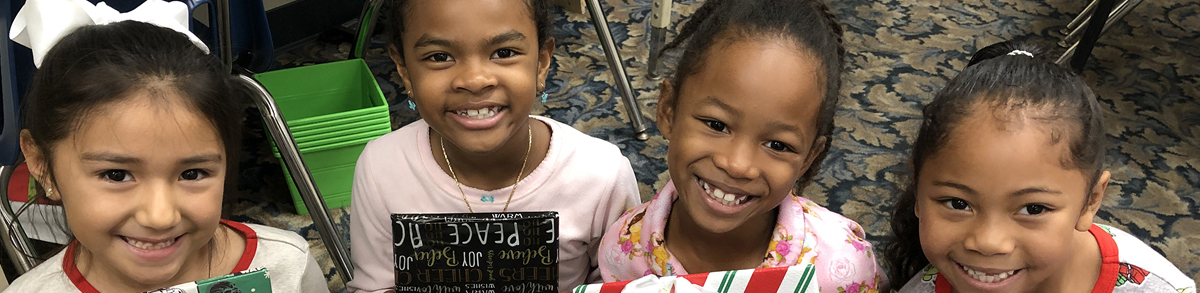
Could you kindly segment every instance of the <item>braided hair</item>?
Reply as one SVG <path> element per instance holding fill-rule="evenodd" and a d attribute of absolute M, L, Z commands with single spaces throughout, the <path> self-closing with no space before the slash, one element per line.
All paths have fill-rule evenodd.
<path fill-rule="evenodd" d="M 1052 128 L 1052 141 L 1064 140 L 1069 147 L 1069 157 L 1063 159 L 1064 168 L 1079 170 L 1090 179 L 1088 186 L 1095 186 L 1103 170 L 1106 137 L 1103 128 L 1102 111 L 1094 93 L 1081 78 L 1070 69 L 1055 64 L 1045 58 L 1046 50 L 1028 43 L 1009 41 L 991 45 L 979 50 L 961 73 L 949 81 L 923 110 L 923 122 L 913 147 L 912 160 L 912 176 L 906 189 L 897 201 L 891 222 L 893 236 L 884 244 L 884 260 L 890 271 L 889 279 L 900 284 L 919 273 L 929 262 L 925 255 L 920 241 L 919 220 L 915 212 L 918 180 L 922 166 L 945 145 L 956 128 L 963 120 L 982 111 L 991 111 L 993 116 L 1003 119 L 1022 113 L 1034 113 L 1041 122 Z M 1087 201 L 1091 201 L 1089 190 Z"/>
<path fill-rule="evenodd" d="M 825 84 L 824 95 L 817 118 L 817 134 L 813 140 L 830 136 L 833 129 L 833 117 L 840 90 L 845 51 L 843 44 L 843 28 L 829 8 L 822 0 L 709 0 L 700 7 L 680 30 L 678 36 L 664 47 L 662 52 L 684 45 L 684 52 L 676 67 L 674 92 L 680 92 L 681 87 L 704 66 L 704 61 L 710 49 L 718 44 L 726 44 L 744 40 L 786 40 L 797 45 L 819 61 L 822 74 L 817 78 Z M 829 144 L 824 143 L 813 164 L 800 178 L 795 187 L 797 193 L 811 182 L 828 152 Z"/>

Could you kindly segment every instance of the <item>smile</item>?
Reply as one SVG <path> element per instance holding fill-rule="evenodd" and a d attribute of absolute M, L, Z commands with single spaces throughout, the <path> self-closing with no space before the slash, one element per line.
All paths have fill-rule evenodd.
<path fill-rule="evenodd" d="M 958 264 L 967 274 L 967 275 L 976 280 L 985 283 L 997 283 L 1005 280 L 1015 275 L 1022 270 L 1013 270 L 990 274 L 982 271 L 978 271 L 962 264 Z"/>
<path fill-rule="evenodd" d="M 741 195 L 725 191 L 709 184 L 701 179 L 700 184 L 702 188 L 709 197 L 721 204 L 727 206 L 736 206 L 744 203 L 749 200 L 750 196 L 748 195 Z"/>
<path fill-rule="evenodd" d="M 138 240 L 122 236 L 121 238 L 127 243 L 134 247 L 145 250 L 157 250 L 169 247 L 176 242 L 179 237 L 176 237 L 161 241 L 156 241 L 148 240 L 146 241 Z"/>
<path fill-rule="evenodd" d="M 494 116 L 504 108 L 500 106 L 493 106 L 489 107 L 480 109 L 458 110 L 451 111 L 455 114 L 473 119 L 486 119 Z"/>

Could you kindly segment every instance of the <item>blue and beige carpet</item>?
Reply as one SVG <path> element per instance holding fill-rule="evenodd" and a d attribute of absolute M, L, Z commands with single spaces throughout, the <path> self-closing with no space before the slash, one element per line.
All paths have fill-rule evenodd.
<path fill-rule="evenodd" d="M 847 65 L 831 151 L 814 183 L 803 195 L 862 224 L 875 244 L 886 238 L 891 207 L 908 177 L 905 163 L 920 122 L 920 111 L 935 91 L 964 67 L 974 50 L 999 41 L 1019 38 L 1052 45 L 1063 37 L 1061 31 L 1088 1 L 950 0 L 898 1 L 834 0 L 831 5 L 846 29 Z M 1114 174 L 1097 221 L 1129 231 L 1149 244 L 1194 279 L 1200 279 L 1200 133 L 1200 21 L 1200 1 L 1147 1 L 1104 34 L 1083 76 L 1099 95 L 1104 110 L 1109 143 L 1107 168 Z M 634 166 L 643 198 L 653 195 L 668 179 L 664 157 L 668 146 L 652 123 L 648 142 L 635 140 L 629 124 L 631 114 L 652 118 L 658 95 L 657 83 L 646 79 L 649 0 L 602 1 L 637 96 L 641 113 L 629 113 L 620 101 L 594 28 L 586 16 L 557 9 L 553 35 L 557 40 L 548 86 L 549 100 L 536 112 L 618 145 Z M 240 196 L 227 210 L 228 218 L 290 229 L 308 238 L 318 259 L 324 266 L 334 292 L 344 289 L 308 216 L 295 215 L 282 174 L 254 120 L 249 122 L 252 131 L 246 134 L 248 158 L 243 161 Z M 391 105 L 394 129 L 419 118 L 406 106 L 398 78 L 380 40 L 374 40 L 366 58 Z M 276 56 L 286 68 L 345 59 L 350 45 L 341 38 L 323 38 Z M 677 0 L 673 22 L 677 24 L 687 20 L 701 1 Z M 347 208 L 332 210 L 339 228 L 347 230 Z M 669 69 L 680 53 L 674 51 L 666 57 Z"/>

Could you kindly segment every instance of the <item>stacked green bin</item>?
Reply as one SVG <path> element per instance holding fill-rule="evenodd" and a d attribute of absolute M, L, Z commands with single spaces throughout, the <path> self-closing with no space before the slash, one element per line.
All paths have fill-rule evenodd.
<path fill-rule="evenodd" d="M 356 162 L 367 142 L 390 132 L 391 128 L 387 104 L 373 75 L 362 59 L 341 61 L 262 73 L 254 76 L 272 95 L 326 204 L 331 209 L 350 205 L 352 180 Z M 307 214 L 307 210 L 288 169 L 284 166 L 283 170 L 298 214 Z M 271 145 L 275 157 L 280 159 L 281 155 L 272 140 Z"/>

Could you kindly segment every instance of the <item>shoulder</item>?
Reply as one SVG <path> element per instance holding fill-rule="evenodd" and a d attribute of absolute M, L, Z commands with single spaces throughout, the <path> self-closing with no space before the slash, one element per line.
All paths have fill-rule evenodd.
<path fill-rule="evenodd" d="M 929 265 L 918 274 L 914 276 L 897 291 L 900 293 L 912 293 L 935 292 L 936 286 L 936 278 L 940 277 L 937 273 L 937 269 L 931 265 Z"/>
<path fill-rule="evenodd" d="M 795 217 L 795 219 L 803 221 L 805 226 L 809 227 L 816 233 L 832 233 L 845 234 L 860 239 L 865 238 L 865 232 L 861 226 L 856 222 L 840 214 L 834 212 L 806 198 L 798 196 L 791 196 L 782 203 L 780 213 L 792 213 L 789 215 L 781 215 L 781 217 Z"/>
<path fill-rule="evenodd" d="M 63 257 L 66 250 L 64 250 L 19 277 L 3 291 L 6 292 L 80 292 L 70 280 L 62 268 Z"/>
<path fill-rule="evenodd" d="M 1191 288 L 1194 292 L 1196 283 L 1162 255 L 1138 238 L 1120 229 L 1100 224 L 1096 224 L 1111 235 L 1116 244 L 1121 264 L 1118 275 L 1120 279 L 1131 279 L 1143 272 L 1154 275 L 1177 288 Z"/>
<path fill-rule="evenodd" d="M 422 120 L 418 120 L 398 129 L 388 133 L 368 142 L 360 157 L 365 157 L 369 156 L 376 157 L 387 156 L 404 157 L 403 151 L 416 149 L 418 135 L 423 131 L 427 131 L 429 125 Z"/>
<path fill-rule="evenodd" d="M 268 252 L 272 254 L 297 254 L 308 255 L 309 251 L 309 245 L 307 241 L 298 234 L 294 232 L 272 227 L 254 224 L 242 224 L 253 230 L 256 234 L 258 245 L 258 253 Z"/>
<path fill-rule="evenodd" d="M 625 159 L 617 146 L 607 141 L 591 136 L 580 131 L 567 124 L 545 117 L 537 116 L 531 116 L 547 124 L 553 132 L 551 140 L 552 148 L 557 148 L 560 153 L 567 156 L 578 157 L 581 159 L 587 159 L 598 162 L 609 162 L 616 158 Z"/>

